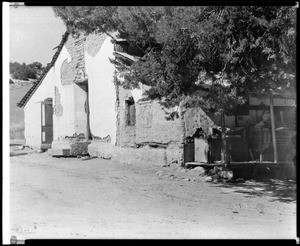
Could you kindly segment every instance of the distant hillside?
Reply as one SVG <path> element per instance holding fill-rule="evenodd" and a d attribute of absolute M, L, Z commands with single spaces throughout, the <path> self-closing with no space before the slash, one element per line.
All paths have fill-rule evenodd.
<path fill-rule="evenodd" d="M 17 104 L 31 87 L 33 83 L 27 83 L 27 84 L 20 86 L 22 85 L 10 85 L 10 139 L 24 139 L 24 112 L 23 108 L 21 108 L 17 107 Z"/>

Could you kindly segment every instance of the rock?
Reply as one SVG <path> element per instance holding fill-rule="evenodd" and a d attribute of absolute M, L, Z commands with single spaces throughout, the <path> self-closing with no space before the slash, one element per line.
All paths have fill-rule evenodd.
<path fill-rule="evenodd" d="M 35 152 L 40 153 L 44 152 L 42 151 L 44 150 L 39 149 Z"/>
<path fill-rule="evenodd" d="M 170 167 L 176 168 L 180 166 L 179 165 L 178 163 L 174 163 L 174 162 L 170 164 Z"/>
<path fill-rule="evenodd" d="M 205 173 L 205 169 L 202 167 L 195 167 L 193 170 L 193 171 L 198 173 L 200 175 L 204 175 Z"/>
<path fill-rule="evenodd" d="M 163 175 L 163 171 L 157 171 L 156 174 L 158 176 L 162 176 Z"/>
<path fill-rule="evenodd" d="M 99 157 L 103 159 L 110 160 L 111 158 L 111 156 L 106 155 L 103 155 Z"/>
<path fill-rule="evenodd" d="M 204 177 L 204 179 L 206 182 L 210 182 L 214 179 L 210 176 L 206 176 L 208 177 Z"/>
<path fill-rule="evenodd" d="M 162 165 L 162 167 L 169 167 L 171 165 L 169 164 L 166 164 Z"/>
<path fill-rule="evenodd" d="M 19 146 L 18 149 L 21 150 L 25 149 L 25 146 Z"/>
<path fill-rule="evenodd" d="M 233 172 L 231 171 L 219 171 L 218 174 L 219 177 L 226 179 L 232 179 L 233 177 Z"/>
<path fill-rule="evenodd" d="M 187 178 L 183 178 L 182 181 L 189 181 L 191 180 Z"/>
<path fill-rule="evenodd" d="M 176 177 L 172 174 L 168 174 L 167 177 L 172 178 Z"/>
<path fill-rule="evenodd" d="M 233 172 L 232 171 L 228 171 L 227 174 L 227 179 L 232 179 L 233 177 Z"/>
<path fill-rule="evenodd" d="M 213 180 L 215 180 L 219 179 L 219 176 L 216 174 L 211 176 Z"/>
<path fill-rule="evenodd" d="M 213 175 L 217 174 L 221 169 L 218 167 L 216 166 L 208 172 L 212 175 Z"/>

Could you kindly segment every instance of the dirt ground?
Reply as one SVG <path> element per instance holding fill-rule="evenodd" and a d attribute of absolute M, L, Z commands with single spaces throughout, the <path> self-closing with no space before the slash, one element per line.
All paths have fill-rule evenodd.
<path fill-rule="evenodd" d="M 252 239 L 256 238 L 261 239 L 296 238 L 296 184 L 292 181 L 271 180 L 267 182 L 247 181 L 236 183 L 209 182 L 196 170 L 186 170 L 176 165 L 161 167 L 150 166 L 145 163 L 138 165 L 117 163 L 110 160 L 99 159 L 65 158 L 53 158 L 47 153 L 37 153 L 29 149 L 19 150 L 17 145 L 12 145 L 10 161 L 11 183 L 10 205 L 11 235 L 16 235 L 18 239 L 36 238 L 63 239 L 145 238 L 216 239 L 236 239 L 243 238 Z"/>

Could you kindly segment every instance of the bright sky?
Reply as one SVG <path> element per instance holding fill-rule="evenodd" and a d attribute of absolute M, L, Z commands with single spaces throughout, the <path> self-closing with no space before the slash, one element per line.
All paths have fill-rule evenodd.
<path fill-rule="evenodd" d="M 10 7 L 10 29 L 9 27 L 10 35 L 10 61 L 29 64 L 36 61 L 42 63 L 45 67 L 50 62 L 56 50 L 53 50 L 54 47 L 58 46 L 66 29 L 61 19 L 55 16 L 51 6 L 19 6 L 18 8 Z"/>

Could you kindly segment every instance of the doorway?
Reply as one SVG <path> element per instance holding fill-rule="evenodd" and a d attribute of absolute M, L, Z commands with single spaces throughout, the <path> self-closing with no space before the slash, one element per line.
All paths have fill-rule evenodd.
<path fill-rule="evenodd" d="M 46 98 L 41 104 L 41 129 L 42 133 L 41 136 L 42 144 L 51 144 L 53 140 L 53 109 L 52 98 Z"/>

